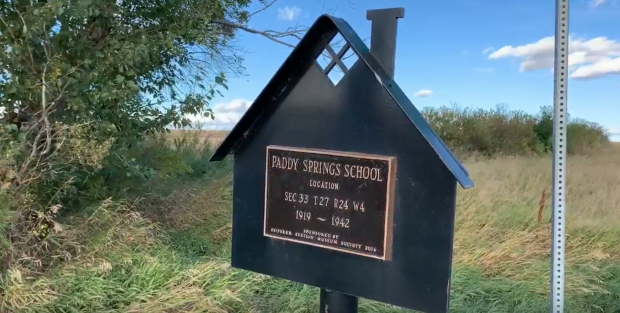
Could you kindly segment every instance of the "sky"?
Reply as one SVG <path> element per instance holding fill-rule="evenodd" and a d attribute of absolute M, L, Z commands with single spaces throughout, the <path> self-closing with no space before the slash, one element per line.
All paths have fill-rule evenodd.
<path fill-rule="evenodd" d="M 539 107 L 553 105 L 553 69 L 555 14 L 555 1 L 525 0 L 452 0 L 448 1 L 374 0 L 338 0 L 324 1 L 278 0 L 274 5 L 252 17 L 248 27 L 260 30 L 281 30 L 298 25 L 310 26 L 323 12 L 343 18 L 370 44 L 370 21 L 366 20 L 366 10 L 396 7 L 405 7 L 405 17 L 398 22 L 395 80 L 418 108 L 448 106 L 455 103 L 462 107 L 492 108 L 501 103 L 513 109 L 537 114 Z M 616 135 L 611 139 L 620 141 L 620 0 L 570 0 L 570 21 L 568 111 L 571 116 L 599 123 Z M 243 76 L 229 78 L 229 89 L 212 106 L 216 118 L 209 127 L 226 128 L 234 125 L 267 83 L 291 51 L 290 47 L 271 41 L 265 37 L 240 31 L 237 44 L 246 50 L 244 64 L 246 70 Z M 296 41 L 289 38 L 285 40 L 293 45 Z M 260 9 L 258 2 L 251 8 Z"/>

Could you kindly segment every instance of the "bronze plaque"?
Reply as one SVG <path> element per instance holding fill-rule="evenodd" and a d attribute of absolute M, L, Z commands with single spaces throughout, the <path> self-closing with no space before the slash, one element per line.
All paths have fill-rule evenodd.
<path fill-rule="evenodd" d="M 385 260 L 390 259 L 392 226 L 392 214 L 396 160 L 392 157 L 355 153 L 274 146 L 268 146 L 266 161 L 264 228 L 264 236 Z"/>

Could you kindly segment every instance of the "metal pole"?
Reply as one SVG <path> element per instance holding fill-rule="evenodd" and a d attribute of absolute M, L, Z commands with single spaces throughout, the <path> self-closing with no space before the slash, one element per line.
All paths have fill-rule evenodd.
<path fill-rule="evenodd" d="M 358 298 L 353 296 L 323 289 L 320 289 L 320 308 L 319 313 L 358 313 Z"/>
<path fill-rule="evenodd" d="M 551 296 L 550 313 L 563 313 L 564 309 L 565 242 L 565 227 L 566 223 L 565 214 L 566 209 L 565 205 L 566 165 L 567 94 L 569 40 L 569 0 L 556 0 L 555 58 L 554 71 L 554 108 L 553 151 L 553 219 L 551 265 Z"/>

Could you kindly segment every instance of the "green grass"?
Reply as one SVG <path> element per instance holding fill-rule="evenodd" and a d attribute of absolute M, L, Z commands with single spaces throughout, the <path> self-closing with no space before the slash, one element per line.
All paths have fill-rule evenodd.
<path fill-rule="evenodd" d="M 13 305 L 21 312 L 272 312 L 316 312 L 318 307 L 318 289 L 230 268 L 228 264 L 230 250 L 228 241 L 230 216 L 224 208 L 204 208 L 220 212 L 203 212 L 207 216 L 219 217 L 202 223 L 196 222 L 181 229 L 165 229 L 131 211 L 100 212 L 89 219 L 101 221 L 96 224 L 75 221 L 77 232 L 88 231 L 85 254 L 70 262 L 59 265 L 46 276 L 31 281 L 15 278 L 10 272 L 5 279 L 10 278 L 5 299 L 10 301 L 13 295 L 22 302 Z M 486 274 L 477 267 L 458 264 L 453 275 L 451 308 L 453 312 L 547 312 L 548 302 L 546 295 L 540 294 L 540 280 L 514 279 Z M 589 295 L 568 291 L 568 312 L 620 312 L 620 264 L 600 262 L 573 268 L 582 271 L 598 282 L 603 291 Z M 372 301 L 363 300 L 360 304 L 360 312 L 408 312 L 403 310 Z M 529 268 L 535 276 L 547 274 L 548 263 L 543 259 L 535 259 Z"/>
<path fill-rule="evenodd" d="M 185 150 L 182 157 L 192 170 L 177 174 L 179 165 L 175 164 L 174 174 L 146 185 L 133 192 L 141 196 L 133 200 L 106 201 L 64 221 L 63 245 L 80 244 L 81 252 L 64 261 L 61 254 L 51 268 L 40 274 L 23 267 L 14 267 L 0 278 L 0 311 L 17 312 L 220 312 L 310 313 L 318 310 L 318 289 L 237 269 L 230 268 L 231 199 L 230 164 L 211 164 L 206 162 L 207 150 L 192 154 Z M 451 303 L 451 312 L 548 312 L 549 238 L 549 203 L 540 224 L 536 219 L 540 191 L 548 186 L 548 158 L 511 158 L 467 162 L 477 185 L 473 190 L 459 193 Z M 620 213 L 615 205 L 620 200 L 617 150 L 598 157 L 571 158 L 568 205 L 570 209 L 568 233 L 566 292 L 567 312 L 620 312 Z M 410 311 L 362 299 L 359 312 L 393 313 Z"/>

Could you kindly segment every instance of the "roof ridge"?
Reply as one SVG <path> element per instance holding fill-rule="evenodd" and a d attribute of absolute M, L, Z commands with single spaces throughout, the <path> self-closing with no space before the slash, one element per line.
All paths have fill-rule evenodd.
<path fill-rule="evenodd" d="M 312 61 L 302 65 L 309 66 L 313 64 L 318 54 L 314 51 L 308 50 L 317 55 L 304 55 L 309 53 L 302 50 L 321 44 L 320 53 L 329 40 L 325 41 L 325 34 L 332 34 L 329 39 L 339 32 L 358 56 L 371 70 L 377 79 L 403 111 L 409 120 L 413 123 L 424 138 L 431 146 L 455 178 L 464 189 L 472 188 L 474 184 L 465 168 L 462 164 L 436 133 L 420 112 L 386 71 L 376 58 L 371 54 L 370 50 L 349 24 L 343 19 L 324 14 L 319 17 L 300 41 L 256 99 L 241 118 L 211 157 L 211 161 L 220 161 L 236 148 L 238 141 L 244 137 L 246 132 L 254 123 L 260 114 L 265 108 L 264 102 L 268 103 L 272 102 L 273 95 L 278 95 L 289 86 L 289 79 L 293 74 L 286 72 L 292 68 L 299 70 L 302 59 L 312 57 Z M 290 62 L 297 62 L 296 67 L 290 67 Z"/>

